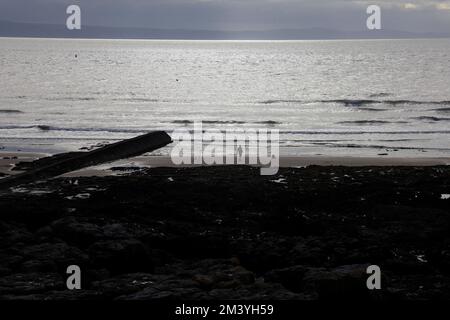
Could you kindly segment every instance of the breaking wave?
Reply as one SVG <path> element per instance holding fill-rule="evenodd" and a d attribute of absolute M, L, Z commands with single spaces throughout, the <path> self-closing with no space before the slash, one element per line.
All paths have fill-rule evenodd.
<path fill-rule="evenodd" d="M 279 122 L 270 120 L 264 121 L 256 121 L 252 122 L 233 120 L 202 120 L 201 122 L 204 124 L 260 124 L 273 125 L 282 124 Z M 169 123 L 176 124 L 182 124 L 186 125 L 195 123 L 195 121 L 187 120 L 175 120 Z"/>
<path fill-rule="evenodd" d="M 280 134 L 307 135 L 348 135 L 371 134 L 390 135 L 413 134 L 450 134 L 450 130 L 420 130 L 390 131 L 349 130 L 345 131 L 333 130 L 292 130 L 280 130 Z M 58 131 L 81 132 L 100 132 L 123 133 L 144 133 L 156 129 L 149 127 L 148 129 L 136 128 L 132 129 L 128 128 L 103 128 L 99 127 L 91 128 L 81 127 L 83 128 L 60 127 L 45 125 L 7 125 L 3 126 L 0 126 L 0 130 L 12 130 L 35 129 L 43 131 Z M 165 130 L 170 131 L 170 128 Z"/>
<path fill-rule="evenodd" d="M 340 124 L 347 124 L 364 125 L 368 125 L 387 124 L 396 124 L 394 123 L 400 124 L 398 123 L 404 124 L 409 122 L 405 121 L 393 121 L 375 120 L 356 120 L 354 121 L 342 121 L 337 123 Z"/>
<path fill-rule="evenodd" d="M 344 99 L 322 100 L 281 100 L 268 100 L 262 101 L 259 103 L 264 104 L 291 103 L 309 104 L 312 103 L 325 103 L 341 104 L 345 106 L 362 106 L 378 104 L 391 105 L 393 106 L 398 105 L 450 105 L 450 101 L 428 101 L 406 100 L 386 100 L 364 99 Z"/>

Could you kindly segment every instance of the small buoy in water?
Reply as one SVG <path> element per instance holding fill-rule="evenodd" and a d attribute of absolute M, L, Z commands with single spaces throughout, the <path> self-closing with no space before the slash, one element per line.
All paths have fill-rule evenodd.
<path fill-rule="evenodd" d="M 49 131 L 51 129 L 50 126 L 46 125 L 38 125 L 37 128 L 43 131 Z"/>
<path fill-rule="evenodd" d="M 75 58 L 79 57 L 77 56 L 79 55 L 75 54 Z"/>
<path fill-rule="evenodd" d="M 180 79 L 176 79 L 177 83 L 179 80 Z"/>

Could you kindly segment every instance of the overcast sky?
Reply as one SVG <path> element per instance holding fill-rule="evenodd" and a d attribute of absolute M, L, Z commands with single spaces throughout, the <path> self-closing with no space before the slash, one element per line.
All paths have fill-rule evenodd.
<path fill-rule="evenodd" d="M 130 26 L 141 27 L 221 30 L 261 30 L 268 29 L 329 28 L 343 30 L 360 30 L 365 28 L 366 9 L 369 4 L 378 4 L 382 9 L 382 25 L 383 29 L 417 32 L 450 32 L 450 1 L 416 0 L 401 1 L 385 0 L 365 1 L 357 0 L 0 0 L 0 20 L 18 21 L 23 22 L 65 23 L 66 18 L 65 9 L 69 4 L 79 4 L 82 10 L 82 23 L 86 25 L 107 26 Z"/>

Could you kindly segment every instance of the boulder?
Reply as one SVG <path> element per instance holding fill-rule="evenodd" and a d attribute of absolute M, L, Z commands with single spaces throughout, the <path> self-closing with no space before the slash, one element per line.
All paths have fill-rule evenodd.
<path fill-rule="evenodd" d="M 100 239 L 103 237 L 103 231 L 100 226 L 88 221 L 86 218 L 82 218 L 78 217 L 68 216 L 55 221 L 51 225 L 55 235 L 59 237 L 68 243 L 74 245 L 87 246 Z"/>
<path fill-rule="evenodd" d="M 95 266 L 105 268 L 114 274 L 138 272 L 152 272 L 154 267 L 149 251 L 140 241 L 133 239 L 127 240 L 113 240 L 99 241 L 93 244 L 88 250 L 91 263 Z"/>
<path fill-rule="evenodd" d="M 342 266 L 329 270 L 322 268 L 310 268 L 305 274 L 303 280 L 303 286 L 307 292 L 313 292 L 317 293 L 320 299 L 366 299 L 370 297 L 370 290 L 368 290 L 366 283 L 368 276 L 366 272 L 368 265 L 348 265 Z"/>

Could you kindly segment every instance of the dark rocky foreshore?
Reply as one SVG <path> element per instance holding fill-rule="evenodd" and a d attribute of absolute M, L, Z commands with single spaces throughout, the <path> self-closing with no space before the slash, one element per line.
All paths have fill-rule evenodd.
<path fill-rule="evenodd" d="M 342 298 L 375 299 L 450 299 L 450 201 L 445 195 L 450 193 L 450 167 L 372 167 L 358 168 L 336 167 L 310 167 L 303 169 L 281 169 L 276 177 L 261 177 L 257 168 L 239 167 L 208 167 L 172 169 L 160 168 L 145 170 L 128 176 L 95 178 L 61 178 L 2 191 L 0 195 L 0 299 L 312 299 Z M 65 287 L 66 267 L 72 264 L 80 265 L 82 272 L 82 290 L 70 291 Z M 372 264 L 380 265 L 383 274 L 381 291 L 369 291 L 366 287 L 366 267 Z"/>

